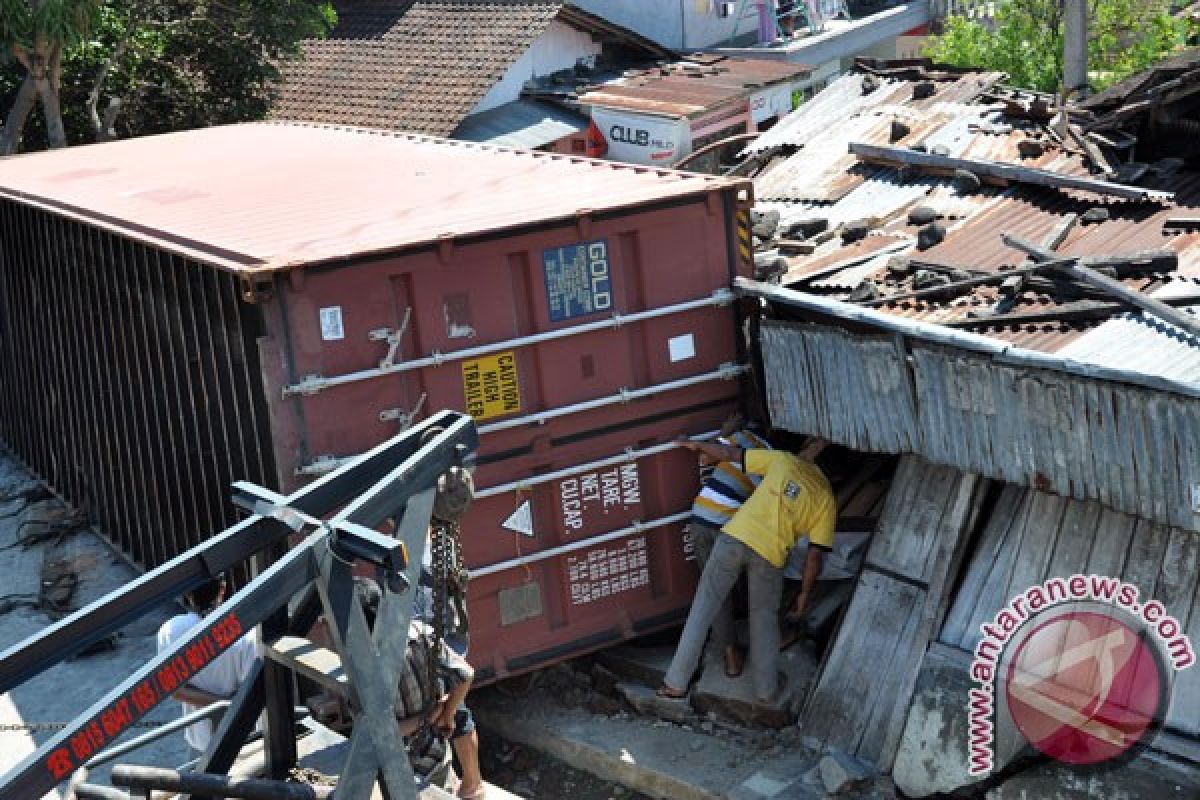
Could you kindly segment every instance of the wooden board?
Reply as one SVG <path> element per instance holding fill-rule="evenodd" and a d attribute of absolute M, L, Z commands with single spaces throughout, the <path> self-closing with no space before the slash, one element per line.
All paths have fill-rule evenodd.
<path fill-rule="evenodd" d="M 889 770 L 900 741 L 919 670 L 927 648 L 946 611 L 948 587 L 958 571 L 968 534 L 977 519 L 984 481 L 952 469 L 931 465 L 916 457 L 905 457 L 900 464 L 853 597 L 803 715 L 802 730 L 823 742 L 876 763 L 883 771 Z"/>
<path fill-rule="evenodd" d="M 1052 577 L 1068 578 L 1077 573 L 1117 577 L 1139 588 L 1141 603 L 1153 598 L 1159 600 L 1171 615 L 1177 618 L 1196 647 L 1200 639 L 1200 534 L 1169 527 L 1115 511 L 1094 502 L 1073 500 L 1010 485 L 1005 487 L 972 554 L 939 635 L 942 643 L 971 651 L 980 639 L 979 626 L 990 621 L 1013 597 Z M 1185 734 L 1200 735 L 1200 666 L 1173 675 L 1172 697 L 1167 720 L 1168 729 Z"/>

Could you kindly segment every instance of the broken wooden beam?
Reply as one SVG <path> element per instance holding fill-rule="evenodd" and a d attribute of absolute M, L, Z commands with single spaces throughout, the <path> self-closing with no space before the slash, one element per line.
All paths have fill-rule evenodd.
<path fill-rule="evenodd" d="M 1178 269 L 1178 253 L 1168 249 L 1156 249 L 1117 255 L 1106 255 L 1078 258 L 1079 263 L 1093 270 L 1112 269 L 1120 276 L 1151 273 L 1172 272 Z M 1002 241 L 1007 245 L 1024 253 L 1036 261 L 1060 260 L 1064 256 L 1044 246 L 1033 243 L 1020 236 L 1006 233 L 1001 235 Z"/>
<path fill-rule="evenodd" d="M 863 307 L 876 307 L 906 300 L 914 300 L 928 298 L 942 298 L 948 295 L 979 286 L 1000 284 L 1013 277 L 1030 275 L 1037 272 L 1048 270 L 1062 262 L 1053 261 L 1035 264 L 1031 266 L 984 275 L 977 275 L 973 277 L 923 289 L 900 293 L 860 303 Z"/>
<path fill-rule="evenodd" d="M 1005 313 L 1010 310 L 1018 297 L 1025 288 L 1032 273 L 1028 272 L 1023 272 L 1018 274 L 1013 274 L 1001 284 L 1000 292 L 1003 296 L 994 309 L 995 313 Z M 1064 242 L 1081 217 L 1075 213 L 1069 213 L 1063 217 L 1046 237 L 1042 240 L 1042 247 L 1049 251 L 1056 251 Z"/>
<path fill-rule="evenodd" d="M 1200 217 L 1170 217 L 1163 222 L 1162 228 L 1164 232 L 1169 231 L 1178 231 L 1183 232 L 1200 230 Z"/>
<path fill-rule="evenodd" d="M 1067 175 L 1043 169 L 983 160 L 932 154 L 909 149 L 854 142 L 849 144 L 849 152 L 866 162 L 895 166 L 908 166 L 927 171 L 943 170 L 948 171 L 965 170 L 979 177 L 1005 182 L 1084 191 L 1129 200 L 1167 202 L 1175 198 L 1173 193 L 1120 184 L 1092 178 Z"/>
<path fill-rule="evenodd" d="M 1110 294 L 1114 297 L 1183 330 L 1200 340 L 1200 319 L 1182 310 L 1176 308 L 1158 299 L 1130 288 L 1118 281 L 1079 263 L 1074 263 L 1055 267 L 1054 271 L 1071 277 L 1078 281 L 1098 288 Z"/>
<path fill-rule="evenodd" d="M 1052 271 L 1098 289 L 1119 300 L 1153 315 L 1195 336 L 1200 338 L 1200 319 L 1177 309 L 1160 300 L 1128 287 L 1117 280 L 1099 272 L 1094 267 L 1075 262 L 1068 264 L 1055 266 Z M 1018 236 L 1002 233 L 1002 240 L 1008 245 L 1024 252 L 1036 260 L 1043 262 L 1055 258 L 1055 254 Z M 1109 259 L 1121 259 L 1126 258 L 1118 256 Z"/>
<path fill-rule="evenodd" d="M 1088 302 L 1032 312 L 1003 314 L 958 320 L 940 323 L 948 327 L 970 329 L 1003 326 L 1018 326 L 1059 322 L 1089 321 L 1106 318 L 1130 311 L 1128 305 L 1123 303 L 1106 303 Z M 1186 307 L 1200 304 L 1200 295 L 1189 295 L 1181 297 L 1164 298 L 1160 301 L 1172 307 Z"/>

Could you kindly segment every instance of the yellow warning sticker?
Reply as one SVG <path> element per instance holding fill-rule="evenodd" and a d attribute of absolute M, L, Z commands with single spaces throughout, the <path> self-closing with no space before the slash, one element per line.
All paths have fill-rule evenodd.
<path fill-rule="evenodd" d="M 462 366 L 464 391 L 467 413 L 477 420 L 484 420 L 519 412 L 521 404 L 515 355 L 513 351 L 509 351 L 464 362 Z"/>

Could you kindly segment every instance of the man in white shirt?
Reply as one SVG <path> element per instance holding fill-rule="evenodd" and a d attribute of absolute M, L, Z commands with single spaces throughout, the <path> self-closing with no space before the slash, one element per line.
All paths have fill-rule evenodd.
<path fill-rule="evenodd" d="M 213 703 L 230 699 L 249 675 L 258 656 L 253 637 L 248 634 L 239 639 L 171 695 L 182 703 L 182 712 L 185 716 Z M 159 654 L 167 649 L 176 641 L 184 637 L 225 599 L 225 583 L 223 577 L 208 581 L 183 598 L 190 611 L 173 617 L 163 624 L 157 633 L 157 645 Z M 205 719 L 186 727 L 185 735 L 193 759 L 200 756 L 208 750 L 213 731 L 212 721 Z"/>

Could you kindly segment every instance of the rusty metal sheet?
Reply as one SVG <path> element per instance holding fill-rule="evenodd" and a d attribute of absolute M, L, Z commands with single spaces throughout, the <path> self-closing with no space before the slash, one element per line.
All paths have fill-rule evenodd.
<path fill-rule="evenodd" d="M 626 72 L 621 78 L 586 89 L 579 95 L 579 102 L 585 105 L 680 117 L 691 117 L 748 97 L 756 91 L 775 85 L 801 79 L 812 72 L 812 68 L 802 65 L 748 59 L 724 58 L 713 63 L 700 64 L 684 61 L 652 69 Z"/>
<path fill-rule="evenodd" d="M 558 220 L 695 196 L 735 184 L 727 180 L 552 154 L 532 153 L 424 137 L 307 125 L 258 123 L 203 129 L 30 155 L 6 161 L 0 180 L 0 194 L 92 224 L 183 256 L 243 274 L 384 253 Z"/>

